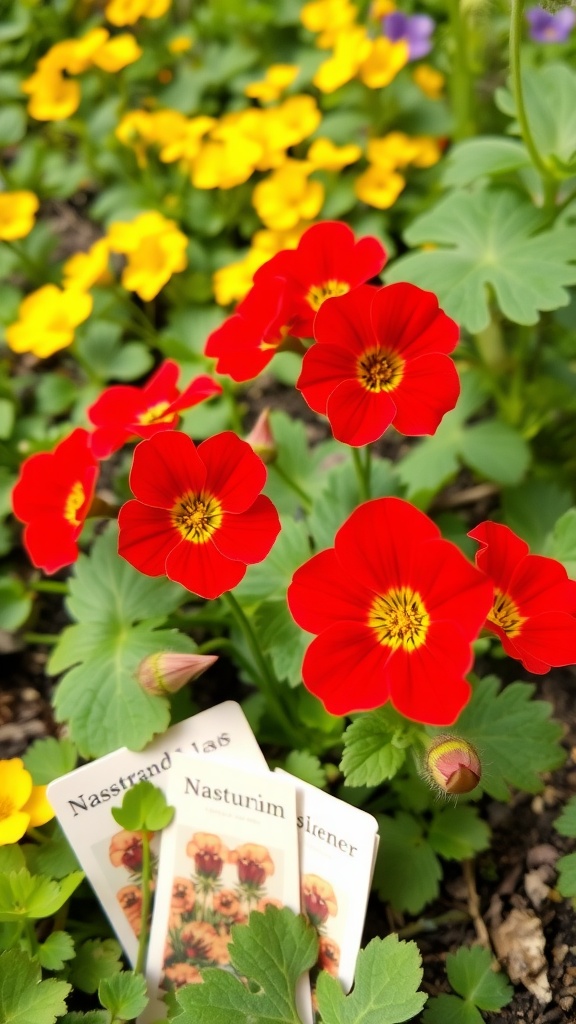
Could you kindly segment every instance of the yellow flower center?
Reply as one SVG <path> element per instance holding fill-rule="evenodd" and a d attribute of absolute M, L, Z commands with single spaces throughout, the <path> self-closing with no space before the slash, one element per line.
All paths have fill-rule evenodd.
<path fill-rule="evenodd" d="M 74 526 L 79 526 L 81 521 L 77 519 L 76 513 L 83 505 L 86 499 L 85 491 L 81 482 L 77 481 L 73 486 L 66 500 L 64 510 L 64 518 Z"/>
<path fill-rule="evenodd" d="M 282 325 L 279 329 L 279 335 L 277 338 L 269 339 L 268 341 L 262 340 L 259 346 L 260 350 L 264 351 L 270 349 L 279 349 L 289 332 L 289 325 Z"/>
<path fill-rule="evenodd" d="M 313 310 L 317 311 L 327 298 L 341 296 L 350 291 L 350 285 L 346 282 L 330 279 L 322 284 L 312 286 L 306 296 L 306 300 Z"/>
<path fill-rule="evenodd" d="M 15 812 L 16 808 L 11 798 L 4 795 L 0 795 L 0 822 L 10 817 Z"/>
<path fill-rule="evenodd" d="M 520 632 L 522 624 L 526 621 L 525 617 L 521 616 L 515 603 L 509 596 L 496 589 L 493 606 L 488 615 L 488 620 L 500 627 L 508 637 L 514 637 Z"/>
<path fill-rule="evenodd" d="M 162 401 L 151 407 L 139 414 L 138 419 L 139 424 L 144 425 L 157 422 L 165 422 L 171 419 L 171 415 L 167 417 L 162 415 L 169 406 L 171 404 L 167 401 Z"/>
<path fill-rule="evenodd" d="M 364 388 L 370 392 L 377 393 L 384 391 L 393 391 L 401 382 L 404 372 L 404 361 L 400 355 L 378 348 L 362 354 L 357 363 L 357 376 Z"/>
<path fill-rule="evenodd" d="M 202 495 L 187 495 L 174 504 L 171 514 L 173 524 L 179 531 L 184 539 L 197 544 L 202 544 L 207 542 L 222 523 L 223 513 L 221 504 L 215 497 Z"/>
<path fill-rule="evenodd" d="M 420 595 L 408 587 L 392 588 L 386 595 L 375 598 L 368 616 L 368 625 L 374 629 L 379 643 L 397 650 L 402 647 L 408 651 L 413 651 L 425 643 L 430 621 L 430 617 Z"/>

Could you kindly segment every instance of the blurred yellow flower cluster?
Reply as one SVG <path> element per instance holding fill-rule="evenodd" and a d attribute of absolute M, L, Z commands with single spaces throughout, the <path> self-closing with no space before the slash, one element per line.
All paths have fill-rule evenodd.
<path fill-rule="evenodd" d="M 93 29 L 78 39 L 66 39 L 57 43 L 38 61 L 34 73 L 22 83 L 22 90 L 30 97 L 27 110 L 36 120 L 49 121 L 60 120 L 71 116 L 78 108 L 81 98 L 80 84 L 72 76 L 81 74 L 90 68 L 98 68 L 109 73 L 114 73 L 138 60 L 143 52 L 132 34 L 126 32 L 113 37 L 105 27 Z"/>
<path fill-rule="evenodd" d="M 109 0 L 104 12 L 108 21 L 117 26 L 133 24 L 142 17 L 149 19 L 157 19 L 163 16 L 171 6 L 171 0 Z"/>
<path fill-rule="evenodd" d="M 244 91 L 246 96 L 266 103 L 278 100 L 284 91 L 293 83 L 299 72 L 299 66 L 290 64 L 274 64 L 267 69 L 264 79 L 250 83 L 245 87 Z"/>
<path fill-rule="evenodd" d="M 94 302 L 88 291 L 95 285 L 107 284 L 113 280 L 109 267 L 110 253 L 117 253 L 127 257 L 121 278 L 122 285 L 145 301 L 155 298 L 173 274 L 186 268 L 188 238 L 179 229 L 176 223 L 156 211 L 146 211 L 128 222 L 115 222 L 110 225 L 106 236 L 96 241 L 87 252 L 79 252 L 70 257 L 63 265 L 63 287 L 48 284 L 29 294 L 20 303 L 17 320 L 6 328 L 5 337 L 7 345 L 17 353 L 30 352 L 40 358 L 46 358 L 73 343 L 75 328 L 89 317 Z"/>
<path fill-rule="evenodd" d="M 10 241 L 22 238 L 29 234 L 34 225 L 35 215 L 39 207 L 39 200 L 33 192 L 21 190 L 23 191 L 12 191 L 0 192 L 0 240 Z"/>
<path fill-rule="evenodd" d="M 312 81 L 321 92 L 330 93 L 357 77 L 369 88 L 378 89 L 388 85 L 409 60 L 409 46 L 404 40 L 394 42 L 383 36 L 371 39 L 365 26 L 356 24 L 358 8 L 348 0 L 312 0 L 301 9 L 301 19 L 304 26 L 317 35 L 316 43 L 319 48 L 333 50 L 332 55 L 318 67 Z"/>
<path fill-rule="evenodd" d="M 160 160 L 165 163 L 180 162 L 195 187 L 201 189 L 228 189 L 247 181 L 256 170 L 263 171 L 279 168 L 287 159 L 287 150 L 301 142 L 315 131 L 321 121 L 321 114 L 314 97 L 296 94 L 275 107 L 260 108 L 254 107 L 225 114 L 219 119 L 203 116 L 188 118 L 174 110 L 145 111 L 141 110 L 131 111 L 122 118 L 116 130 L 116 138 L 133 149 L 140 164 L 146 161 L 146 149 L 151 146 L 158 147 Z"/>
<path fill-rule="evenodd" d="M 405 178 L 397 171 L 410 165 L 421 168 L 430 167 L 440 159 L 441 149 L 438 140 L 427 136 L 411 137 L 401 132 L 395 131 L 381 138 L 369 140 L 367 151 L 369 166 L 355 181 L 355 191 L 358 198 L 369 205 L 381 209 L 386 209 L 393 205 L 406 183 Z"/>
<path fill-rule="evenodd" d="M 416 67 L 412 73 L 412 79 L 428 99 L 437 100 L 442 96 L 445 84 L 445 76 L 429 64 L 421 64 Z"/>
<path fill-rule="evenodd" d="M 309 226 L 309 222 L 302 222 L 295 225 L 292 229 L 284 231 L 260 230 L 253 235 L 251 247 L 244 258 L 217 270 L 213 276 L 213 286 L 217 303 L 224 306 L 242 300 L 251 288 L 254 272 L 280 250 L 296 248 L 303 233 Z"/>
<path fill-rule="evenodd" d="M 0 761 L 0 846 L 18 842 L 29 828 L 40 826 L 54 818 L 54 812 L 46 797 L 46 786 L 34 786 L 32 778 L 19 757 Z"/>

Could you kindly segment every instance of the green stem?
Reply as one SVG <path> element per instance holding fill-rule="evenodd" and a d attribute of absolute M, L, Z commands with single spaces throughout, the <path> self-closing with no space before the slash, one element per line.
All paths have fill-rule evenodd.
<path fill-rule="evenodd" d="M 460 141 L 474 134 L 474 124 L 472 114 L 472 82 L 469 65 L 468 38 L 469 27 L 466 22 L 466 18 L 462 9 L 461 0 L 448 0 L 449 14 L 453 48 L 450 79 L 449 85 L 454 123 L 453 135 L 455 141 Z"/>
<path fill-rule="evenodd" d="M 142 898 L 140 930 L 137 959 L 134 972 L 142 974 L 144 970 L 148 939 L 151 895 L 150 885 L 151 881 L 151 871 L 150 840 L 147 832 L 143 829 L 141 833 L 142 839 Z"/>
<path fill-rule="evenodd" d="M 253 666 L 237 648 L 229 638 L 217 637 L 198 646 L 197 651 L 198 654 L 208 654 L 218 650 L 229 651 L 250 676 L 253 671 Z"/>
<path fill-rule="evenodd" d="M 20 245 L 13 241 L 5 240 L 4 244 L 10 247 L 19 259 L 28 272 L 31 279 L 34 283 L 46 283 L 46 269 L 39 264 L 22 249 Z"/>
<path fill-rule="evenodd" d="M 365 458 L 363 461 L 362 457 L 361 450 L 351 446 L 352 459 L 358 482 L 359 497 L 362 502 L 369 500 L 371 496 L 370 487 L 370 465 Z"/>
<path fill-rule="evenodd" d="M 306 491 L 280 466 L 278 462 L 272 462 L 269 468 L 279 476 L 294 492 L 299 497 L 305 511 L 310 513 L 312 506 L 312 500 Z"/>
<path fill-rule="evenodd" d="M 288 740 L 299 748 L 302 738 L 301 733 L 291 721 L 284 707 L 279 694 L 280 685 L 262 652 L 252 626 L 240 605 L 232 593 L 228 592 L 221 596 L 238 627 L 244 636 L 258 671 L 260 688 L 266 700 L 270 711 L 282 727 Z"/>
<path fill-rule="evenodd" d="M 492 370 L 501 370 L 507 361 L 507 354 L 500 325 L 492 315 L 490 322 L 482 331 L 475 335 L 475 341 L 477 350 L 485 366 Z"/>
<path fill-rule="evenodd" d="M 523 28 L 523 18 L 524 0 L 511 0 L 511 10 L 509 52 L 509 60 L 512 85 L 518 121 L 523 141 L 535 168 L 541 176 L 543 185 L 545 204 L 548 209 L 553 204 L 556 190 L 555 176 L 540 152 L 533 137 L 528 118 L 524 100 L 521 66 L 521 44 Z"/>
<path fill-rule="evenodd" d="M 64 582 L 44 580 L 34 580 L 27 583 L 28 588 L 33 591 L 51 593 L 59 593 L 64 595 L 68 595 L 68 585 Z"/>
<path fill-rule="evenodd" d="M 47 836 L 44 835 L 35 827 L 30 826 L 26 831 L 26 835 L 34 839 L 41 844 L 46 844 L 51 842 L 51 839 Z"/>
<path fill-rule="evenodd" d="M 59 639 L 59 635 L 55 634 L 47 634 L 32 632 L 26 632 L 23 638 L 26 644 L 39 644 L 54 645 L 58 643 Z"/>

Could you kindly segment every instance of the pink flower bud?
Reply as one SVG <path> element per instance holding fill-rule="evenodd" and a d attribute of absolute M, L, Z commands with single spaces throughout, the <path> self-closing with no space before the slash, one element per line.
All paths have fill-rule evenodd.
<path fill-rule="evenodd" d="M 278 450 L 270 425 L 270 412 L 269 408 L 264 408 L 246 439 L 254 451 L 262 460 L 265 464 L 269 464 L 277 458 Z"/>
<path fill-rule="evenodd" d="M 218 659 L 217 655 L 184 654 L 164 651 L 149 655 L 141 661 L 136 671 L 136 676 L 143 689 L 150 693 L 163 695 L 177 692 L 188 682 L 198 677 Z"/>
<path fill-rule="evenodd" d="M 471 792 L 479 783 L 481 776 L 481 766 L 479 757 L 473 746 L 468 742 L 460 737 L 444 736 L 432 743 L 428 750 L 426 757 L 426 774 L 430 782 L 434 784 L 443 792 L 452 795 L 457 795 Z"/>

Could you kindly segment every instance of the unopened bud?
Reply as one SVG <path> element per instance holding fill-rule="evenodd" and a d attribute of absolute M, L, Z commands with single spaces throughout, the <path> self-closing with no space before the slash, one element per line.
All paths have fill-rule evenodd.
<path fill-rule="evenodd" d="M 150 693 L 164 695 L 178 692 L 187 682 L 197 678 L 218 659 L 217 655 L 184 654 L 164 651 L 152 654 L 144 658 L 136 670 L 136 676 L 143 689 Z"/>
<path fill-rule="evenodd" d="M 481 776 L 481 766 L 478 754 L 473 746 L 461 737 L 445 736 L 432 743 L 428 750 L 426 757 L 426 775 L 441 791 L 451 795 L 458 795 L 470 792 L 478 786 Z"/>
<path fill-rule="evenodd" d="M 254 451 L 262 460 L 266 464 L 270 464 L 277 458 L 278 450 L 270 425 L 270 410 L 266 407 L 261 413 L 246 439 Z"/>

